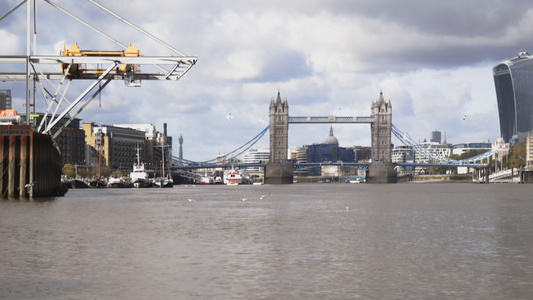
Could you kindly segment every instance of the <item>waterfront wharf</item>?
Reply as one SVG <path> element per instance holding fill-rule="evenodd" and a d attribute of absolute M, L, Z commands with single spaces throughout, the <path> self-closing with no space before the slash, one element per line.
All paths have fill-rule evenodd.
<path fill-rule="evenodd" d="M 0 189 L 1 197 L 9 199 L 19 198 L 48 197 L 62 195 L 67 191 L 61 185 L 61 157 L 59 151 L 54 145 L 50 135 L 45 134 L 41 134 L 34 132 L 31 125 L 0 125 Z"/>

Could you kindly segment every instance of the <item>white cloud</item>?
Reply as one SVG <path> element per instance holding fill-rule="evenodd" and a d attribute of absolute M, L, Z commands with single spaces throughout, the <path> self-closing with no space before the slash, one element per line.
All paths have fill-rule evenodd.
<path fill-rule="evenodd" d="M 2 46 L 0 46 L 0 55 L 11 55 L 14 53 L 18 53 L 23 50 L 20 47 L 20 40 L 19 36 L 2 29 L 0 29 L 0 39 Z"/>
<path fill-rule="evenodd" d="M 423 2 L 323 0 L 254 2 L 238 0 L 219 2 L 206 1 L 118 0 L 105 3 L 110 9 L 188 55 L 199 55 L 198 63 L 178 82 L 143 82 L 142 88 L 126 88 L 122 82 L 111 83 L 102 94 L 102 102 L 94 100 L 80 116 L 85 121 L 108 124 L 141 122 L 155 124 L 160 131 L 164 122 L 168 123 L 169 134 L 176 138 L 183 134 L 186 159 L 209 160 L 219 152 L 228 152 L 244 144 L 268 125 L 268 105 L 278 90 L 289 102 L 291 115 L 369 115 L 371 102 L 377 99 L 381 90 L 393 104 L 393 122 L 416 139 L 429 138 L 432 130 L 444 131 L 451 142 L 494 140 L 499 136 L 498 116 L 491 69 L 498 61 L 515 55 L 519 51 L 533 51 L 532 31 L 533 7 L 528 1 L 515 1 L 513 5 L 494 0 L 486 2 L 483 6 L 469 2 Z M 56 54 L 62 47 L 76 42 L 84 49 L 116 50 L 120 47 L 45 3 L 38 1 L 40 10 L 38 48 L 39 54 Z M 102 11 L 87 1 L 55 0 L 59 4 L 125 44 L 134 43 L 145 56 L 174 54 L 170 50 Z M 21 9 L 0 24 L 1 55 L 25 54 L 25 10 Z M 329 133 L 329 126 L 311 125 L 291 125 L 289 132 L 290 146 L 322 142 Z M 342 146 L 370 145 L 370 128 L 366 125 L 334 125 L 335 134 Z M 68 96 L 71 100 L 87 86 L 89 82 L 73 82 Z M 1 11 L 7 11 L 16 5 L 17 1 L 0 4 Z M 20 88 L 14 88 L 16 103 L 21 104 Z M 230 111 L 235 115 L 231 123 L 226 120 L 225 114 Z M 268 135 L 257 146 L 268 147 Z M 143 72 L 157 70 L 143 65 Z M 461 122 L 464 114 L 468 115 L 467 122 Z"/>

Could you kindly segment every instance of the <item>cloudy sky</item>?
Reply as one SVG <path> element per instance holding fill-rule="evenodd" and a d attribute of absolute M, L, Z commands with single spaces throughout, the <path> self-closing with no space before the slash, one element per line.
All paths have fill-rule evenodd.
<path fill-rule="evenodd" d="M 291 116 L 369 116 L 371 102 L 379 97 L 380 90 L 393 106 L 393 123 L 416 140 L 430 139 L 432 130 L 440 130 L 449 143 L 494 141 L 500 136 L 497 105 L 491 68 L 500 61 L 516 56 L 519 51 L 533 51 L 533 4 L 529 1 L 507 1 L 495 0 L 477 1 L 367 0 L 249 1 L 116 0 L 100 2 L 118 14 L 190 56 L 198 55 L 198 62 L 181 80 L 169 82 L 144 81 L 141 88 L 124 87 L 123 82 L 114 82 L 108 86 L 98 101 L 93 101 L 79 116 L 84 121 L 111 125 L 119 123 L 153 123 L 160 131 L 165 121 L 170 135 L 174 137 L 174 154 L 177 155 L 179 133 L 184 137 L 184 157 L 196 161 L 212 159 L 219 153 L 229 152 L 249 141 L 268 125 L 268 105 L 280 90 L 282 98 L 288 100 Z M 122 50 L 120 47 L 41 0 L 37 0 L 38 14 L 38 33 L 37 54 L 58 54 L 64 46 L 77 42 L 81 49 Z M 51 0 L 124 44 L 133 43 L 145 56 L 172 55 L 170 51 L 86 1 Z M 0 55 L 26 54 L 26 10 L 24 6 L 0 23 Z M 289 143 L 290 147 L 323 142 L 329 132 L 329 125 L 289 125 Z M 332 125 L 341 146 L 370 145 L 370 125 Z M 15 108 L 24 111 L 24 88 L 23 84 L 0 83 L 0 89 L 12 88 Z M 89 82 L 73 82 L 68 97 L 73 100 Z M 0 16 L 14 8 L 21 0 L 5 0 L 0 3 Z M 267 134 L 254 148 L 268 148 Z M 45 103 L 39 93 L 38 109 L 42 111 Z M 225 117 L 229 111 L 235 117 L 229 122 Z"/>

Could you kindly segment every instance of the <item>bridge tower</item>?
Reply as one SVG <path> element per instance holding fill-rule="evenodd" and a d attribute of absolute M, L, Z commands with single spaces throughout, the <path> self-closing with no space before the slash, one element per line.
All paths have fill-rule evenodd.
<path fill-rule="evenodd" d="M 271 99 L 269 114 L 270 124 L 270 159 L 265 168 L 265 178 L 264 182 L 267 184 L 289 184 L 293 183 L 293 163 L 288 161 L 288 136 L 289 114 L 289 108 L 287 100 L 283 101 L 282 102 L 279 90 L 278 89 L 277 100 Z"/>
<path fill-rule="evenodd" d="M 288 157 L 288 128 L 289 108 L 287 100 L 281 101 L 280 92 L 278 91 L 276 102 L 272 98 L 270 105 L 269 117 L 270 121 L 270 163 L 286 162 Z"/>
<path fill-rule="evenodd" d="M 384 99 L 381 91 L 378 101 L 372 101 L 371 114 L 374 118 L 374 123 L 371 124 L 371 133 L 372 139 L 371 144 L 372 152 L 371 157 L 373 162 L 380 162 L 389 163 L 392 161 L 391 156 L 391 148 L 392 112 L 392 106 L 390 100 L 387 103 Z"/>
<path fill-rule="evenodd" d="M 374 121 L 371 125 L 372 147 L 372 151 L 371 155 L 372 161 L 369 165 L 369 169 L 367 173 L 367 183 L 397 183 L 397 174 L 395 170 L 395 164 L 392 163 L 391 154 L 392 106 L 390 100 L 387 103 L 384 99 L 381 91 L 378 101 L 372 102 L 371 111 L 371 116 L 374 117 Z"/>

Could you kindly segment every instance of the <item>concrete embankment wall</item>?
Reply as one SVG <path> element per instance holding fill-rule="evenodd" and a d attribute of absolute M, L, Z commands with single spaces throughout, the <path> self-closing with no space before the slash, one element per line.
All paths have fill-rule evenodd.
<path fill-rule="evenodd" d="M 520 170 L 519 173 L 520 183 L 533 183 L 533 170 Z"/>
<path fill-rule="evenodd" d="M 53 144 L 50 136 L 33 132 L 31 125 L 0 125 L 0 191 L 2 198 L 16 198 L 49 197 L 64 194 L 65 190 L 61 188 L 61 179 L 62 167 L 61 158 L 59 152 Z"/>
<path fill-rule="evenodd" d="M 436 174 L 434 175 L 422 175 L 402 176 L 398 176 L 398 182 L 468 182 L 472 182 L 472 174 Z"/>
<path fill-rule="evenodd" d="M 339 183 L 346 183 L 346 181 L 350 179 L 348 178 L 339 177 L 331 176 L 294 176 L 294 182 L 301 183 L 320 183 L 324 182 Z"/>

